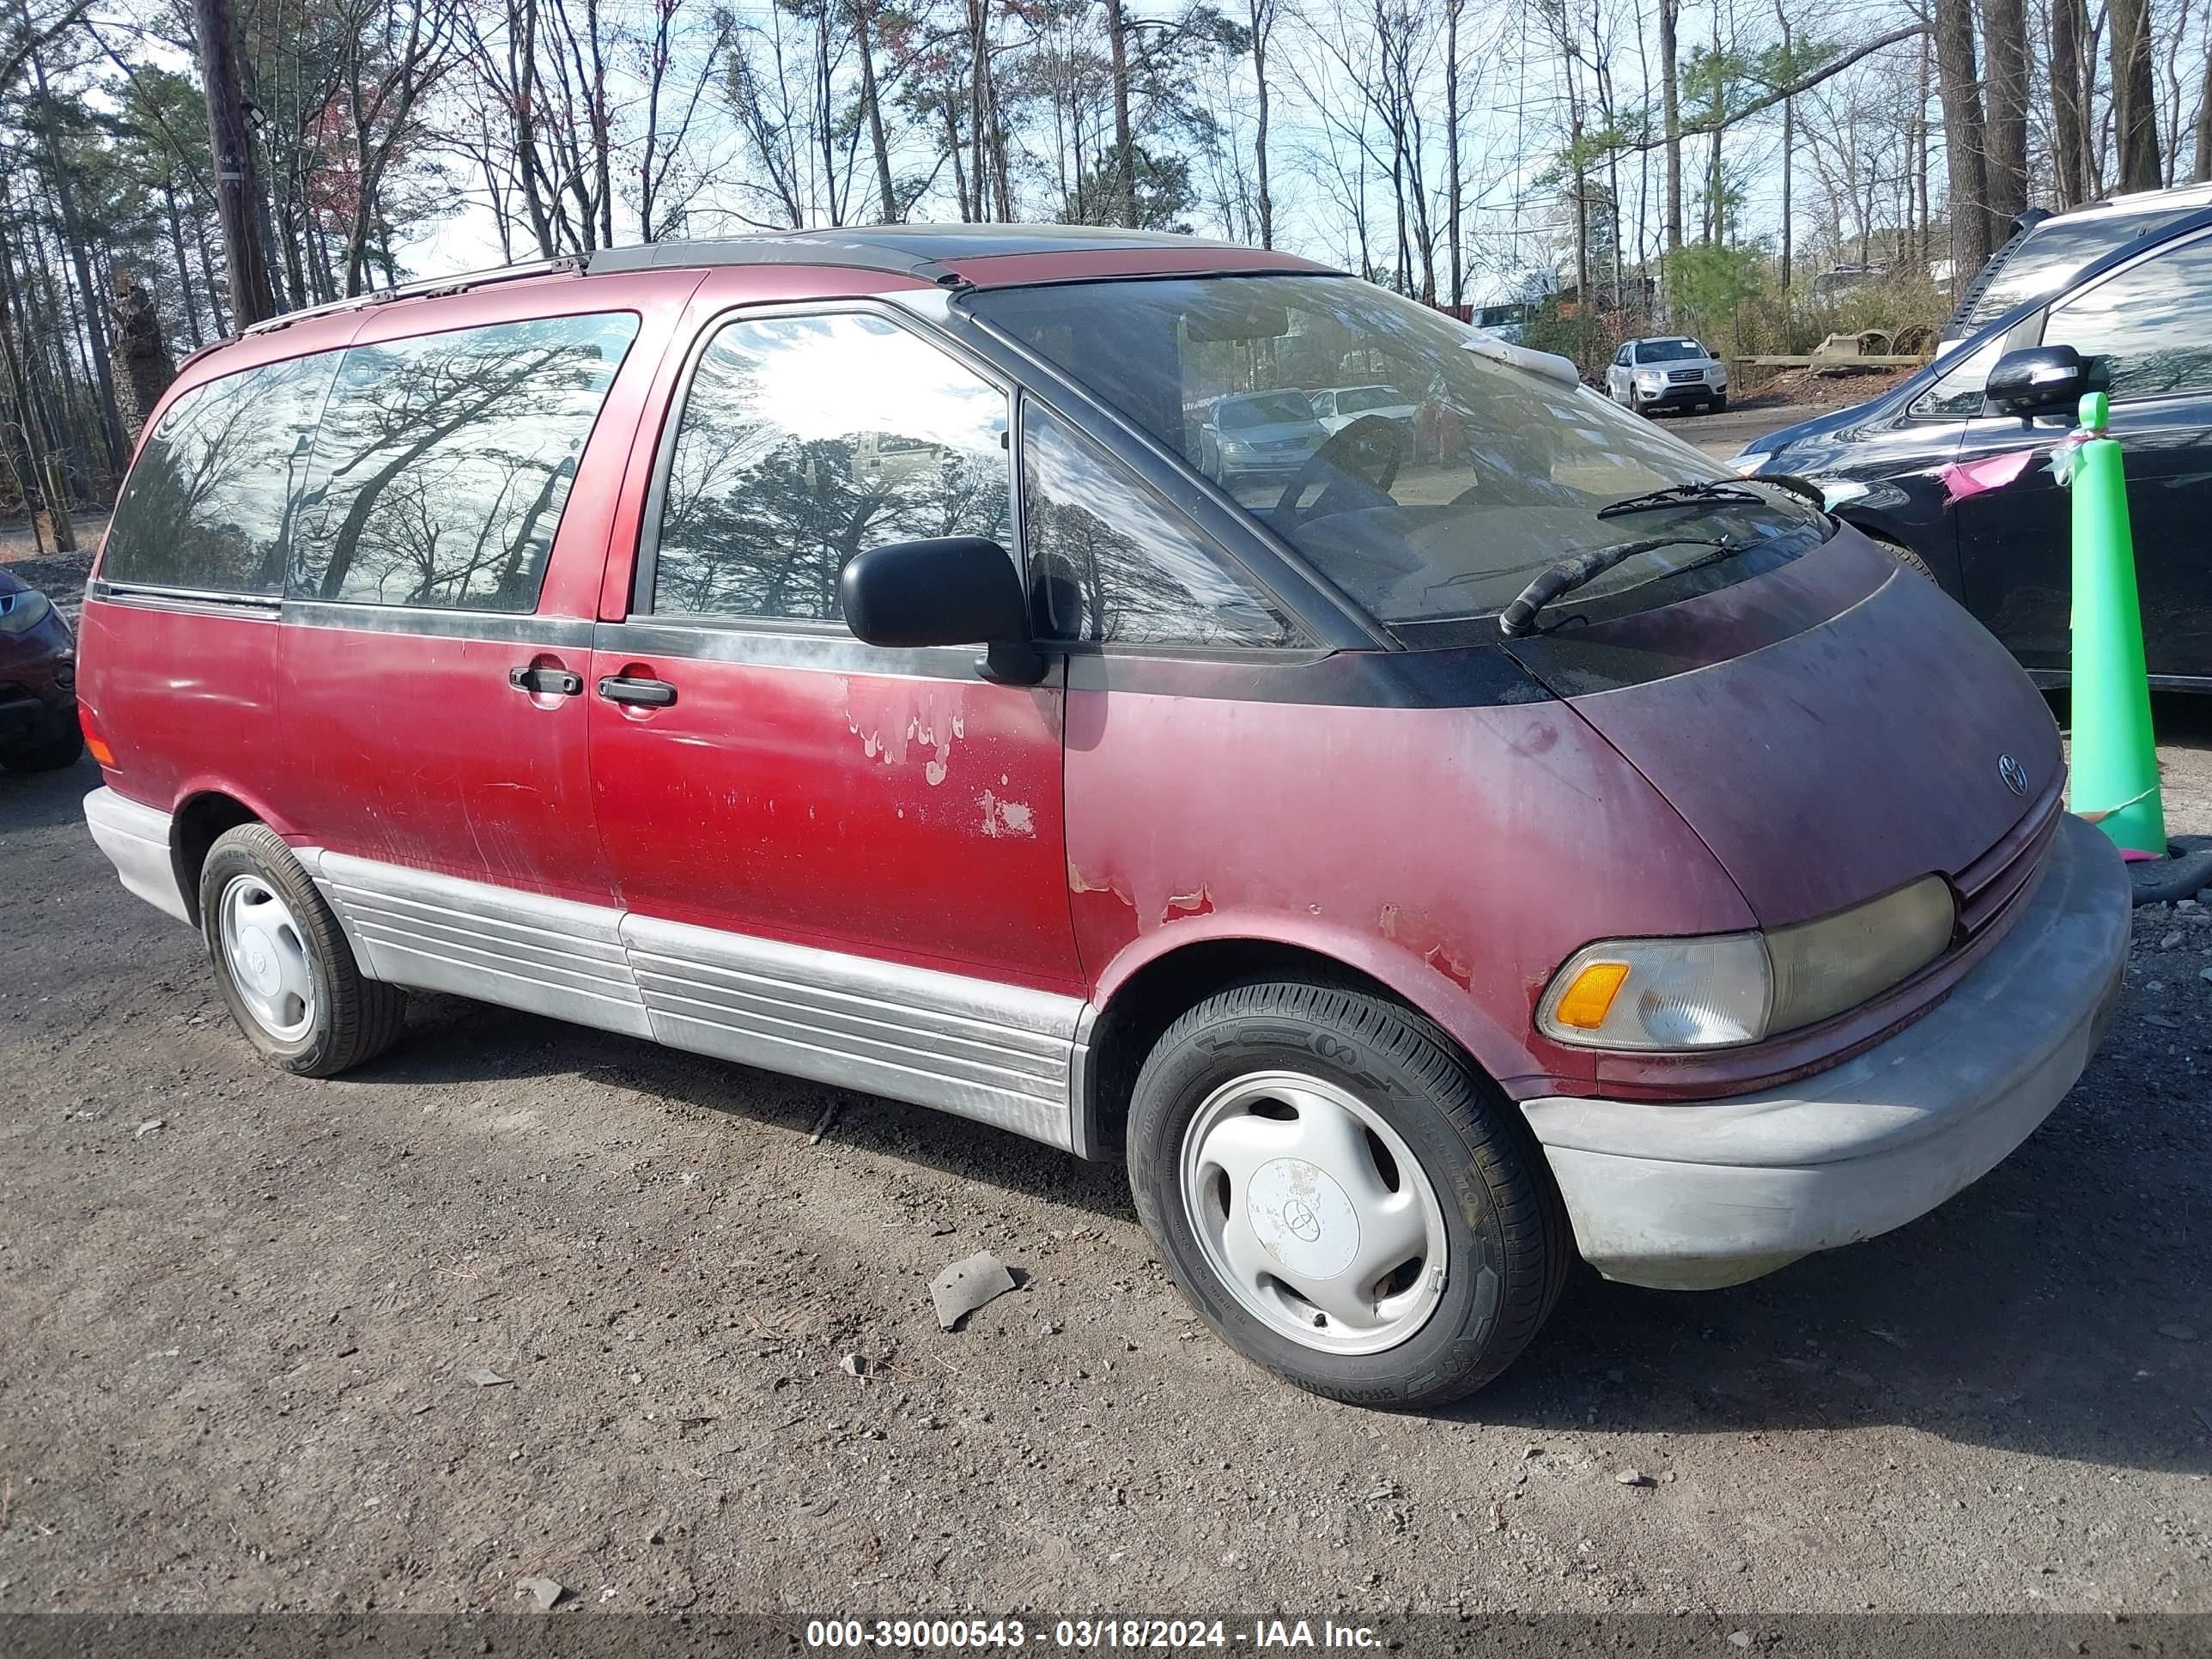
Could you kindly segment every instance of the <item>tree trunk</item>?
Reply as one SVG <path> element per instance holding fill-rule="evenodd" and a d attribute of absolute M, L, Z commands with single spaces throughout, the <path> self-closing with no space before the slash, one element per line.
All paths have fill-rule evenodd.
<path fill-rule="evenodd" d="M 261 228 L 263 193 L 246 125 L 229 0 L 194 0 L 194 15 L 214 163 L 216 194 L 229 276 L 230 312 L 240 330 L 275 314 Z"/>
<path fill-rule="evenodd" d="M 111 471 L 120 473 L 125 452 L 125 442 L 107 355 L 97 291 L 93 283 L 87 257 L 88 240 L 76 212 L 75 194 L 55 128 L 55 110 L 48 94 L 41 53 L 33 52 L 31 58 L 46 163 L 52 175 L 55 201 L 68 249 L 94 365 L 104 445 Z M 26 31 L 31 26 L 27 7 L 24 13 Z"/>
<path fill-rule="evenodd" d="M 1682 167 L 1677 32 L 1680 0 L 1659 0 L 1659 46 L 1662 94 L 1666 175 L 1665 246 L 1669 258 L 1679 252 L 1682 246 Z"/>
<path fill-rule="evenodd" d="M 1779 250 L 1779 280 L 1785 307 L 1792 288 L 1792 172 L 1795 142 L 1794 97 L 1784 100 L 1782 153 L 1780 246 Z M 1777 9 L 1780 27 L 1784 71 L 1794 82 L 1796 69 L 1791 60 L 1792 26 L 1781 0 L 1778 0 Z"/>
<path fill-rule="evenodd" d="M 2124 192 L 2159 189 L 2163 182 L 2157 129 L 2148 0 L 2109 0 L 2113 128 L 2120 169 L 2118 189 Z"/>
<path fill-rule="evenodd" d="M 1985 174 L 1993 240 L 2009 235 L 2011 222 L 2028 205 L 2027 110 L 2030 79 L 2025 0 L 1981 0 L 1983 30 L 1988 60 L 1988 100 Z"/>
<path fill-rule="evenodd" d="M 1135 155 L 1132 124 L 1127 33 L 1121 0 L 1104 0 L 1110 53 L 1112 89 L 1117 148 L 1116 179 L 1121 224 L 1130 228 L 1139 225 Z"/>
<path fill-rule="evenodd" d="M 2087 24 L 2085 0 L 2051 0 L 2049 20 L 2050 60 L 2048 69 L 2052 97 L 2052 157 L 2058 204 L 2062 209 L 2080 205 L 2089 199 L 2088 175 L 2085 161 L 2088 128 L 2088 101 L 2083 71 Z"/>
<path fill-rule="evenodd" d="M 205 344 L 200 325 L 191 271 L 187 261 L 179 212 L 173 191 L 168 181 L 164 180 L 162 191 L 172 248 L 177 272 L 178 289 L 191 342 L 196 351 Z"/>
<path fill-rule="evenodd" d="M 1973 36 L 1973 15 L 1968 0 L 1934 0 L 1936 54 L 1943 106 L 1949 193 L 1948 205 L 1954 285 L 1964 286 L 1985 264 L 1993 247 L 1984 152 L 1982 148 L 1983 118 Z"/>
<path fill-rule="evenodd" d="M 876 166 L 879 198 L 878 222 L 895 223 L 901 218 L 881 111 L 879 94 L 873 58 L 873 42 L 868 8 L 873 0 L 854 0 L 853 12 L 856 45 L 860 61 L 862 100 Z"/>
<path fill-rule="evenodd" d="M 127 435 L 133 447 L 156 404 L 175 378 L 176 368 L 164 340 L 151 293 L 137 283 L 129 266 L 118 266 L 114 273 L 113 368 Z"/>
<path fill-rule="evenodd" d="M 1261 246 L 1272 250 L 1273 245 L 1273 211 L 1269 167 L 1270 93 L 1267 64 L 1267 52 L 1275 0 L 1251 0 L 1252 45 L 1257 96 L 1255 149 L 1257 204 Z M 1456 122 L 1452 128 L 1454 225 L 1455 245 L 1457 238 L 1457 204 Z M 1455 107 L 1451 82 L 1448 79 L 1448 110 Z M 1455 293 L 1456 287 L 1456 245 L 1455 248 Z M 1447 74 L 1455 72 L 1455 63 Z M 1451 15 L 1455 23 L 1455 6 Z"/>
<path fill-rule="evenodd" d="M 2208 41 L 2200 103 L 2195 126 L 2192 181 L 2200 184 L 2212 181 L 2212 41 Z"/>

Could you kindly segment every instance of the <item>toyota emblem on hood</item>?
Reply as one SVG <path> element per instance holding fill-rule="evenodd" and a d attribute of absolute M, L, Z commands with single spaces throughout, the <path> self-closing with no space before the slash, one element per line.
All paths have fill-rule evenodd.
<path fill-rule="evenodd" d="M 2029 793 L 2029 780 L 2026 769 L 2018 760 L 2008 753 L 2000 755 L 1997 765 L 1999 775 L 2006 786 L 2014 795 L 2024 797 Z"/>

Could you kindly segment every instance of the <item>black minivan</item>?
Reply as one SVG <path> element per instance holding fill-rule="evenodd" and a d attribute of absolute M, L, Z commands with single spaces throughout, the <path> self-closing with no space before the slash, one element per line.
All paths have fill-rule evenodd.
<path fill-rule="evenodd" d="M 2111 392 L 2111 433 L 2124 445 L 2148 666 L 2155 684 L 2212 691 L 2212 209 L 2193 212 L 2093 264 L 2056 293 L 2019 305 L 1879 398 L 1777 431 L 1751 442 L 1734 464 L 1745 475 L 1797 477 L 1820 486 L 1829 508 L 1958 598 L 2044 685 L 2064 684 L 2069 653 L 2070 550 L 2069 501 L 2048 465 L 2051 451 L 2074 428 L 2079 395 L 2090 389 Z M 1958 470 L 2025 450 L 2029 459 L 2011 481 L 1976 490 Z"/>

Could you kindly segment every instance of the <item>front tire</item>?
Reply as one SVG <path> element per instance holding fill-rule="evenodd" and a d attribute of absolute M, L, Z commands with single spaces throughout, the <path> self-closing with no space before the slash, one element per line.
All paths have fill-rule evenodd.
<path fill-rule="evenodd" d="M 1711 411 L 1715 414 L 1725 413 L 1729 407 L 1729 396 L 1725 393 L 1722 393 L 1711 399 L 1710 405 Z"/>
<path fill-rule="evenodd" d="M 1862 526 L 1856 526 L 1873 544 L 1909 571 L 1932 582 L 1937 580 L 1933 569 L 1915 550 L 1902 543 L 1866 530 Z"/>
<path fill-rule="evenodd" d="M 301 1076 L 330 1077 L 364 1063 L 387 1049 L 400 1034 L 404 996 L 396 987 L 362 976 L 337 918 L 281 837 L 264 824 L 249 823 L 217 837 L 203 866 L 199 890 L 200 915 L 212 965 L 225 1001 L 244 1035 L 271 1065 Z"/>
<path fill-rule="evenodd" d="M 1565 1217 L 1536 1143 L 1510 1103 L 1426 1023 L 1384 999 L 1350 988 L 1288 981 L 1247 983 L 1209 998 L 1174 1023 L 1147 1058 L 1135 1085 L 1128 1127 L 1130 1175 L 1138 1210 L 1188 1300 L 1213 1329 L 1245 1357 L 1299 1387 L 1343 1401 L 1398 1409 L 1432 1408 L 1468 1394 L 1499 1375 L 1524 1349 L 1554 1304 L 1574 1254 Z"/>

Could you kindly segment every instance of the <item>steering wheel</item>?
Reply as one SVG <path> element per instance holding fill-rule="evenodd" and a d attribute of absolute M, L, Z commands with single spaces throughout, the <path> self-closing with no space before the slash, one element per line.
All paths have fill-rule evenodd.
<path fill-rule="evenodd" d="M 1406 432 L 1399 422 L 1382 416 L 1368 415 L 1358 417 L 1332 434 L 1311 453 L 1285 488 L 1273 511 L 1293 522 L 1360 506 L 1393 505 L 1388 491 L 1398 473 L 1407 450 Z M 1313 503 L 1302 508 L 1298 503 L 1306 491 L 1327 476 L 1328 480 Z"/>

